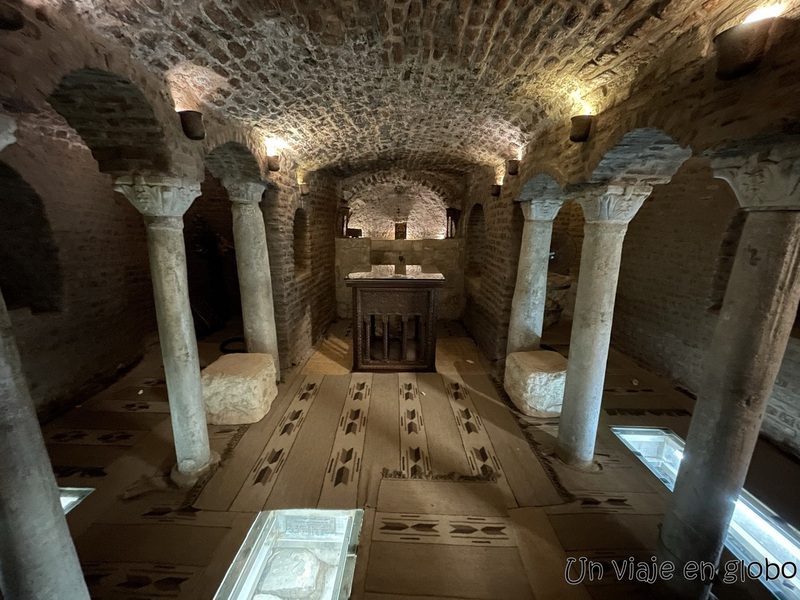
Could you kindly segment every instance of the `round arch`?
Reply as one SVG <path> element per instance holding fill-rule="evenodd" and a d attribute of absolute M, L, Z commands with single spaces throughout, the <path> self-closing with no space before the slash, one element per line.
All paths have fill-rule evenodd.
<path fill-rule="evenodd" d="M 138 87 L 128 79 L 110 72 L 91 67 L 85 67 L 69 72 L 63 77 L 50 95 L 49 103 L 78 133 L 91 151 L 101 172 L 116 175 L 147 172 L 156 173 L 168 173 L 171 167 L 171 156 L 166 140 L 163 126 L 156 116 L 153 108 Z"/>
<path fill-rule="evenodd" d="M 0 289 L 9 309 L 29 308 L 33 313 L 60 311 L 63 293 L 63 278 L 57 248 L 41 197 L 19 173 L 0 160 Z"/>

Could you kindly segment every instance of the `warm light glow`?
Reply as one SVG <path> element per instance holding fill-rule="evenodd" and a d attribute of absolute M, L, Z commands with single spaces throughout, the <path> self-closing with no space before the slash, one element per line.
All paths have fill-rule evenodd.
<path fill-rule="evenodd" d="M 759 8 L 753 12 L 745 19 L 744 23 L 749 23 L 762 20 L 776 17 L 783 13 L 786 8 L 784 4 L 776 4 L 771 6 Z"/>
<path fill-rule="evenodd" d="M 288 147 L 288 145 L 283 139 L 274 137 L 270 137 L 265 140 L 265 143 L 268 156 L 277 156 L 279 151 Z"/>
<path fill-rule="evenodd" d="M 582 110 L 581 114 L 585 115 L 589 115 L 593 114 L 593 109 L 582 97 L 580 89 L 578 89 L 570 95 L 580 105 Z"/>
<path fill-rule="evenodd" d="M 517 152 L 517 160 L 522 160 L 524 152 L 524 146 L 520 146 Z"/>

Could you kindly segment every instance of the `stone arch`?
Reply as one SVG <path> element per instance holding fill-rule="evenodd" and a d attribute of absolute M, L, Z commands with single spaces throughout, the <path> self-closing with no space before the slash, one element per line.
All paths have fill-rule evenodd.
<path fill-rule="evenodd" d="M 302 275 L 310 271 L 311 267 L 311 245 L 310 226 L 307 211 L 303 208 L 297 208 L 294 213 L 293 222 L 293 256 L 294 270 L 296 275 Z"/>
<path fill-rule="evenodd" d="M 691 155 L 691 149 L 682 147 L 670 136 L 660 129 L 652 127 L 642 127 L 624 133 L 616 143 L 604 153 L 592 171 L 590 182 L 599 183 L 633 184 L 640 183 L 653 185 L 667 183 L 682 165 Z"/>
<path fill-rule="evenodd" d="M 101 172 L 116 175 L 145 172 L 158 173 L 169 172 L 171 165 L 171 157 L 162 124 L 157 118 L 152 107 L 138 87 L 129 80 L 110 72 L 91 67 L 84 67 L 70 72 L 64 76 L 48 98 L 50 103 L 78 133 L 89 148 L 98 164 Z"/>
<path fill-rule="evenodd" d="M 28 308 L 34 313 L 60 311 L 63 293 L 63 279 L 57 248 L 41 197 L 19 173 L 0 160 L 0 289 L 9 309 Z"/>
<path fill-rule="evenodd" d="M 249 147 L 237 141 L 229 141 L 215 147 L 205 155 L 204 160 L 205 166 L 212 175 L 221 181 L 228 179 L 239 182 L 256 182 L 261 180 L 261 167 Z"/>
<path fill-rule="evenodd" d="M 485 259 L 487 247 L 487 234 L 484 211 L 484 206 L 480 203 L 476 203 L 472 206 L 467 220 L 465 233 L 466 243 L 466 275 L 473 277 L 481 277 L 483 273 L 483 266 Z"/>

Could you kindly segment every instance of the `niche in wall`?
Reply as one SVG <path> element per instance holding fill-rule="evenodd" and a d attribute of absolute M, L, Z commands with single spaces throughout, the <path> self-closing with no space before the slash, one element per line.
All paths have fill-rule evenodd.
<path fill-rule="evenodd" d="M 58 250 L 47 218 L 42 200 L 33 188 L 13 169 L 0 161 L 0 287 L 8 309 L 28 308 L 34 313 L 59 311 L 63 289 L 63 279 L 58 258 Z"/>

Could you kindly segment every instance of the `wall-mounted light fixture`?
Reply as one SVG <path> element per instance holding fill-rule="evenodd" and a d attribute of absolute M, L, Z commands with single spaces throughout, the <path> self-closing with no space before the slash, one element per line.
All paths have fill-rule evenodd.
<path fill-rule="evenodd" d="M 715 46 L 717 58 L 717 64 L 716 77 L 722 80 L 731 80 L 753 72 L 757 69 L 764 56 L 771 28 L 775 20 L 786 8 L 782 3 L 758 9 L 752 13 L 740 24 L 732 27 L 718 34 L 713 40 Z"/>
<path fill-rule="evenodd" d="M 202 113 L 194 110 L 183 110 L 178 112 L 180 118 L 183 131 L 187 138 L 194 140 L 202 140 L 205 136 L 205 132 Z"/>
<path fill-rule="evenodd" d="M 310 189 L 308 184 L 306 183 L 299 183 L 300 192 L 302 196 L 306 196 L 310 193 Z"/>
<path fill-rule="evenodd" d="M 512 176 L 517 176 L 519 172 L 519 168 L 520 162 L 518 159 L 508 159 L 506 166 L 506 171 L 507 175 Z"/>
<path fill-rule="evenodd" d="M 572 98 L 581 106 L 582 113 L 571 118 L 570 140 L 577 143 L 586 142 L 591 134 L 592 125 L 594 120 L 593 109 L 581 96 L 581 92 L 579 89 L 571 94 Z"/>
<path fill-rule="evenodd" d="M 276 172 L 280 170 L 280 156 L 279 152 L 281 148 L 286 148 L 286 144 L 281 138 L 268 138 L 265 143 L 267 152 L 267 164 L 269 171 Z"/>
<path fill-rule="evenodd" d="M 579 115 L 571 118 L 570 141 L 578 143 L 586 142 L 590 136 L 592 124 L 594 119 L 594 115 Z"/>

